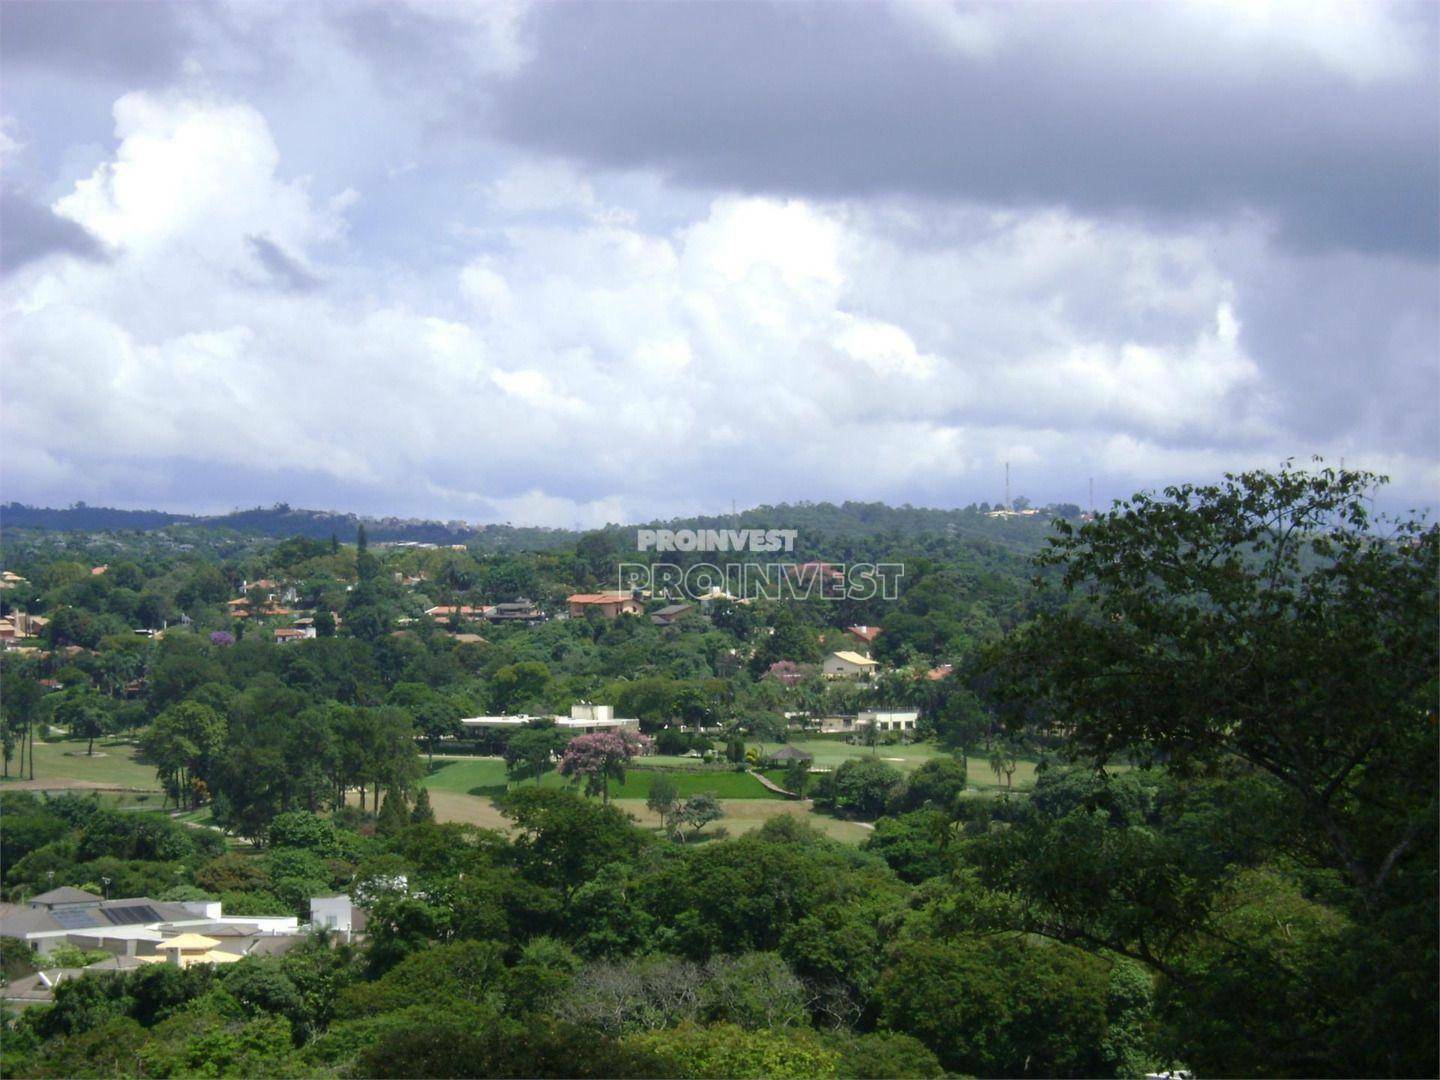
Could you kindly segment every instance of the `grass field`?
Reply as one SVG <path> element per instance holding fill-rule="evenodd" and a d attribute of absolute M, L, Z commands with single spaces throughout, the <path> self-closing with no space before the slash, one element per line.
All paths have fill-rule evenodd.
<path fill-rule="evenodd" d="M 155 768 L 136 760 L 137 749 L 132 744 L 110 740 L 96 740 L 94 757 L 86 756 L 86 741 L 35 742 L 35 780 L 22 782 L 14 776 L 0 783 L 10 786 L 38 789 L 51 789 L 112 787 L 159 791 Z M 11 764 L 12 774 L 18 771 L 18 754 Z M 28 777 L 29 767 L 27 754 L 26 772 Z"/>
<path fill-rule="evenodd" d="M 787 743 L 760 743 L 764 752 L 772 753 L 785 745 L 790 745 L 813 755 L 813 768 L 826 770 L 835 769 L 847 759 L 875 756 L 905 772 L 912 771 L 931 758 L 943 754 L 941 750 L 927 743 L 875 747 L 873 753 L 871 747 L 851 745 L 839 740 L 802 738 Z"/>
<path fill-rule="evenodd" d="M 759 827 L 772 817 L 786 815 L 802 817 L 827 836 L 849 843 L 859 843 L 870 834 L 870 829 L 860 823 L 844 821 L 812 813 L 809 802 L 798 802 L 779 799 L 727 799 L 724 803 L 725 817 L 707 828 L 706 833 L 722 825 L 732 837 Z M 432 787 L 430 797 L 438 820 L 471 824 L 508 832 L 511 823 L 497 811 L 489 799 Z M 612 804 L 632 816 L 638 824 L 654 828 L 659 826 L 658 818 L 638 799 L 615 799 Z"/>
<path fill-rule="evenodd" d="M 651 785 L 658 776 L 666 775 L 674 780 L 681 797 L 709 791 L 722 799 L 747 799 L 766 800 L 783 798 L 767 790 L 752 776 L 734 771 L 690 772 L 654 770 L 630 768 L 624 784 L 611 784 L 611 798 L 644 800 L 649 796 Z M 423 782 L 432 792 L 441 791 L 470 795 L 489 796 L 500 794 L 506 789 L 507 777 L 504 762 L 497 758 L 437 759 Z M 543 787 L 569 787 L 569 780 L 552 771 L 545 774 L 542 781 Z"/>

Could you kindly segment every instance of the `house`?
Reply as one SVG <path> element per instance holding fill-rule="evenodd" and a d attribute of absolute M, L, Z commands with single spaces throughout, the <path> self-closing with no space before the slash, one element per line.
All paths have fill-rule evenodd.
<path fill-rule="evenodd" d="M 625 730 L 639 732 L 639 720 L 632 718 L 616 718 L 613 714 L 613 707 L 608 705 L 597 705 L 581 702 L 572 705 L 569 718 L 556 718 L 556 728 L 575 734 L 588 734 L 604 730 Z"/>
<path fill-rule="evenodd" d="M 663 627 L 672 625 L 694 610 L 693 605 L 680 603 L 667 606 L 651 614 L 650 619 L 652 623 Z"/>
<path fill-rule="evenodd" d="M 550 720 L 558 730 L 570 735 L 588 734 L 608 730 L 620 730 L 639 731 L 639 720 L 634 718 L 616 718 L 613 714 L 613 707 L 608 705 L 598 705 L 582 702 L 572 705 L 569 716 L 535 717 L 526 715 L 512 716 L 481 716 L 461 719 L 461 724 L 468 728 L 482 728 L 499 730 L 519 728 Z"/>
<path fill-rule="evenodd" d="M 919 712 L 908 710 L 873 710 L 859 712 L 856 718 L 856 726 L 868 730 L 873 727 L 876 731 L 914 732 L 918 724 Z"/>
<path fill-rule="evenodd" d="M 456 633 L 449 639 L 458 644 L 470 644 L 474 645 L 487 644 L 487 640 L 480 635 L 472 633 Z"/>
<path fill-rule="evenodd" d="M 486 607 L 477 607 L 466 605 L 437 605 L 426 610 L 425 614 L 437 622 L 468 621 L 478 620 L 486 617 L 490 609 Z"/>
<path fill-rule="evenodd" d="M 274 643 L 279 644 L 288 644 L 317 637 L 315 629 L 312 625 L 304 628 L 295 627 L 287 628 L 278 628 L 274 630 Z"/>
<path fill-rule="evenodd" d="M 100 565 L 91 568 L 90 572 L 92 576 L 99 576 L 105 574 L 108 569 L 108 564 L 106 565 Z"/>
<path fill-rule="evenodd" d="M 26 941 L 42 956 L 66 944 L 89 950 L 105 950 L 122 956 L 164 958 L 158 948 L 178 935 L 191 931 L 220 939 L 215 947 L 242 955 L 250 951 L 256 939 L 298 934 L 298 920 L 293 916 L 226 917 L 219 901 L 159 902 L 146 897 L 105 900 L 92 893 L 66 886 L 34 896 L 24 904 L 0 904 L 0 936 Z"/>
<path fill-rule="evenodd" d="M 836 651 L 826 657 L 822 665 L 822 673 L 827 678 L 857 678 L 868 677 L 878 669 L 878 663 L 867 656 L 851 651 Z"/>
<path fill-rule="evenodd" d="M 37 636 L 49 620 L 39 616 L 32 616 L 20 611 L 14 611 L 0 620 L 0 647 L 10 647 L 26 637 Z"/>
<path fill-rule="evenodd" d="M 845 632 L 857 645 L 864 655 L 868 656 L 871 648 L 880 631 L 879 627 L 860 625 L 846 627 Z"/>
<path fill-rule="evenodd" d="M 577 593 L 567 597 L 570 618 L 582 618 L 590 611 L 595 611 L 608 620 L 623 614 L 641 614 L 642 605 L 628 592 L 605 592 L 589 594 Z"/>
<path fill-rule="evenodd" d="M 938 681 L 948 677 L 953 671 L 953 665 L 946 663 L 933 668 L 928 671 L 925 676 L 929 681 Z"/>
<path fill-rule="evenodd" d="M 362 933 L 366 924 L 366 911 L 354 904 L 348 895 L 340 894 L 334 896 L 316 897 L 310 898 L 310 924 L 314 929 L 330 931 L 340 936 L 344 941 L 349 942 L 354 934 Z"/>
<path fill-rule="evenodd" d="M 498 622 L 520 622 L 531 623 L 543 621 L 545 617 L 542 611 L 529 599 L 522 597 L 512 602 L 497 603 L 488 609 L 485 616 L 487 621 Z"/>
<path fill-rule="evenodd" d="M 96 972 L 129 971 L 152 964 L 192 965 L 233 963 L 246 956 L 279 955 L 306 939 L 308 931 L 295 916 L 224 916 L 219 901 L 160 902 L 144 897 L 109 900 L 67 885 L 41 894 L 21 904 L 0 904 L 0 936 L 20 940 L 34 947 L 42 969 L 37 974 L 12 981 L 0 991 L 6 1004 L 19 1008 L 52 1002 L 55 984 Z M 84 968 L 45 967 L 45 958 L 63 946 L 112 954 Z M 364 913 L 352 911 L 347 917 L 349 931 L 364 929 Z M 326 911 L 326 902 L 345 898 L 317 898 L 311 902 L 312 911 Z"/>
<path fill-rule="evenodd" d="M 174 966 L 186 967 L 202 963 L 233 963 L 242 959 L 242 954 L 220 950 L 221 941 L 216 938 L 188 931 L 158 944 L 157 955 L 136 957 L 144 962 L 157 963 L 168 963 Z"/>

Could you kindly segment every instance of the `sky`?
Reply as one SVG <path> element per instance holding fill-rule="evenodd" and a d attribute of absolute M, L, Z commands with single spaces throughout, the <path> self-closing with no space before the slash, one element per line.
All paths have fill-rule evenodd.
<path fill-rule="evenodd" d="M 724 3 L 87 3 L 6 1 L 0 25 L 0 499 L 212 512 L 273 503 L 374 514 L 585 527 L 788 501 L 857 499 L 947 507 L 1001 498 L 1007 461 L 1014 491 L 1038 502 L 1096 500 L 1315 455 L 1391 476 L 1387 506 L 1440 504 L 1440 5 L 1222 0 L 1168 4 Z"/>

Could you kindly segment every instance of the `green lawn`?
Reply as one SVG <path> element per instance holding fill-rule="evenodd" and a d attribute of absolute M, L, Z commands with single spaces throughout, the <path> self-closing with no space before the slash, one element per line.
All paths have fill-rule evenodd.
<path fill-rule="evenodd" d="M 505 762 L 499 758 L 437 758 L 429 767 L 429 773 L 422 779 L 425 786 L 432 789 L 468 794 L 480 789 L 479 793 L 498 794 L 504 791 L 508 780 Z"/>
<path fill-rule="evenodd" d="M 1006 783 L 1003 775 L 997 776 L 991 769 L 985 755 L 981 752 L 970 756 L 968 765 L 967 780 L 970 787 L 989 793 L 1006 791 Z M 1020 758 L 1012 778 L 1013 788 L 1016 792 L 1033 788 L 1035 781 L 1035 762 Z"/>
<path fill-rule="evenodd" d="M 107 739 L 96 741 L 94 757 L 86 755 L 86 744 L 84 740 L 45 742 L 37 741 L 35 745 L 35 788 L 44 788 L 52 784 L 55 788 L 118 787 L 159 791 L 155 768 L 136 760 L 137 748 L 131 744 Z M 11 779 L 0 783 L 17 783 L 18 754 L 11 764 Z M 29 767 L 27 750 L 26 775 L 28 779 Z"/>
<path fill-rule="evenodd" d="M 624 784 L 611 784 L 611 798 L 646 799 L 656 777 L 663 774 L 674 780 L 681 797 L 709 791 L 724 799 L 766 799 L 781 798 L 766 790 L 752 775 L 726 770 L 688 772 L 631 768 Z M 508 778 L 504 762 L 499 758 L 437 759 L 423 782 L 429 789 L 490 797 L 506 790 Z M 570 782 L 553 770 L 544 775 L 542 787 L 567 787 Z"/>
<path fill-rule="evenodd" d="M 875 747 L 850 745 L 840 740 L 797 738 L 789 744 L 814 755 L 813 768 L 825 770 L 836 768 L 846 760 L 873 756 L 904 772 L 910 772 L 932 758 L 945 755 L 945 751 L 929 743 Z M 1006 786 L 1003 775 L 998 777 L 990 768 L 985 754 L 981 750 L 969 757 L 968 780 L 970 787 L 986 793 L 1004 791 Z M 1016 792 L 1027 790 L 1035 785 L 1035 762 L 1021 759 L 1012 778 L 1013 788 Z M 786 744 L 764 743 L 764 751 L 771 752 Z"/>
<path fill-rule="evenodd" d="M 879 746 L 873 749 L 867 746 L 850 745 L 839 739 L 818 739 L 799 737 L 787 743 L 759 743 L 765 753 L 772 753 L 786 744 L 813 754 L 813 768 L 825 770 L 834 769 L 846 760 L 853 758 L 875 756 L 905 772 L 913 771 L 926 761 L 945 752 L 928 743 L 916 743 L 908 745 Z M 747 742 L 747 747 L 755 744 Z"/>

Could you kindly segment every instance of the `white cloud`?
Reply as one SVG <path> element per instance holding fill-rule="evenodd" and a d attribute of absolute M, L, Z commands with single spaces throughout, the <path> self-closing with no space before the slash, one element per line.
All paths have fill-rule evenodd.
<path fill-rule="evenodd" d="M 55 206 L 117 248 L 107 264 L 60 260 L 17 275 L 4 286 L 3 399 L 9 487 L 20 498 L 114 498 L 113 485 L 156 492 L 179 460 L 249 476 L 282 472 L 320 475 L 345 492 L 366 491 L 375 510 L 424 500 L 430 512 L 556 524 L 593 523 L 768 499 L 844 496 L 965 502 L 1006 460 L 1061 487 L 1088 470 L 1147 477 L 1182 461 L 1278 460 L 1287 453 L 1263 373 L 1246 351 L 1232 284 L 1199 234 L 1159 235 L 1049 211 L 1001 216 L 966 210 L 937 232 L 897 211 L 774 199 L 719 197 L 679 227 L 646 227 L 603 208 L 587 181 L 543 167 L 514 169 L 489 191 L 492 215 L 454 264 L 369 273 L 347 268 L 344 213 L 357 203 L 351 189 L 313 198 L 304 181 L 287 179 L 266 118 L 245 104 L 128 94 L 117 103 L 115 154 Z M 335 285 L 296 294 L 257 293 L 246 239 L 264 235 Z M 556 207 L 583 211 L 566 222 L 544 217 Z"/>

